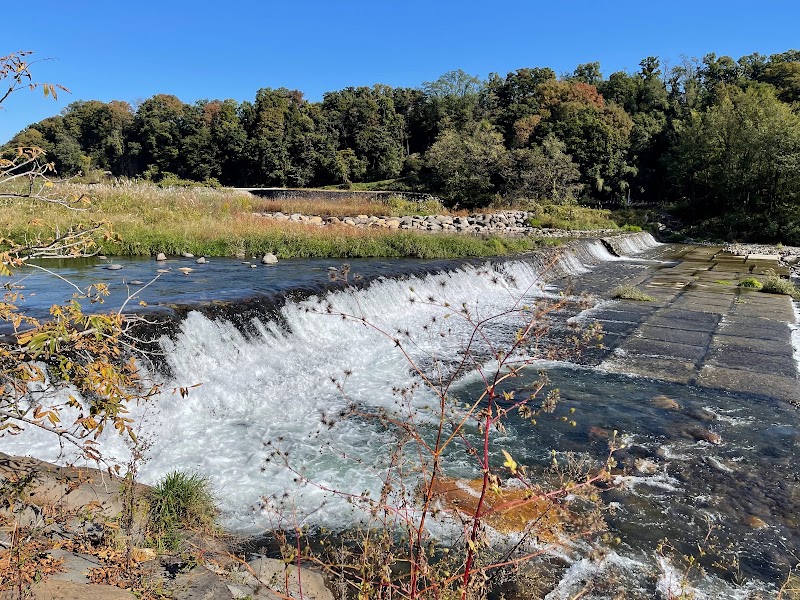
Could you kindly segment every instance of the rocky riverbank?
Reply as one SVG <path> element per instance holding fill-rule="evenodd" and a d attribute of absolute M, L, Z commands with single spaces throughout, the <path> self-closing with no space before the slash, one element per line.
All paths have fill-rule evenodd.
<path fill-rule="evenodd" d="M 138 484 L 132 489 L 128 480 L 97 469 L 61 467 L 31 458 L 0 454 L 0 575 L 0 599 L 33 598 L 41 600 L 118 600 L 139 598 L 206 599 L 226 599 L 245 598 L 272 600 L 303 597 L 312 600 L 334 600 L 321 573 L 268 558 L 238 556 L 236 540 L 197 531 L 180 530 L 177 550 L 161 554 L 148 545 L 145 531 L 149 487 Z M 132 524 L 126 525 L 126 514 L 132 514 Z"/>
<path fill-rule="evenodd" d="M 413 215 L 403 216 L 377 216 L 359 215 L 344 217 L 309 215 L 298 213 L 269 212 L 253 213 L 263 218 L 279 222 L 303 223 L 322 227 L 336 225 L 365 228 L 374 228 L 435 233 L 440 232 L 480 235 L 527 236 L 547 238 L 580 237 L 607 235 L 619 231 L 614 229 L 568 230 L 534 227 L 531 222 L 536 217 L 533 212 L 508 210 L 491 213 L 477 213 L 467 216 L 436 215 L 420 216 Z"/>
<path fill-rule="evenodd" d="M 732 254 L 738 256 L 754 258 L 771 258 L 777 260 L 780 264 L 790 268 L 794 277 L 800 276 L 800 247 L 794 246 L 730 243 L 723 247 L 724 251 Z"/>

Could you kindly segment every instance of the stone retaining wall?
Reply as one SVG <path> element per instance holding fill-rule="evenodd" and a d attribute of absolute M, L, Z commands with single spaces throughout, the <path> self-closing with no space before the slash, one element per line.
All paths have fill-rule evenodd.
<path fill-rule="evenodd" d="M 304 215 L 299 213 L 289 214 L 278 212 L 254 213 L 261 217 L 281 222 L 303 223 L 322 227 L 328 225 L 342 225 L 354 227 L 372 227 L 396 230 L 409 230 L 423 232 L 434 232 L 520 236 L 529 235 L 537 237 L 557 237 L 598 236 L 617 232 L 617 230 L 599 230 L 571 231 L 535 228 L 529 225 L 529 219 L 535 215 L 527 211 L 514 211 L 510 210 L 491 213 L 478 213 L 467 216 L 433 215 L 425 216 L 377 216 L 360 215 L 345 217 L 324 217 L 313 215 Z"/>

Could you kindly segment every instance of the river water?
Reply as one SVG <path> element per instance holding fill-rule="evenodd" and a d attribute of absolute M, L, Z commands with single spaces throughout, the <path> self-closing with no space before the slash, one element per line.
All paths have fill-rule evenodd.
<path fill-rule="evenodd" d="M 238 261 L 214 260 L 204 266 L 185 261 L 118 260 L 124 269 L 111 271 L 98 261 L 52 266 L 74 283 L 105 281 L 112 286 L 111 308 L 164 269 L 170 269 L 131 301 L 172 315 L 171 334 L 161 337 L 163 392 L 152 401 L 131 411 L 149 448 L 140 476 L 147 484 L 178 467 L 207 475 L 221 504 L 225 526 L 242 534 L 259 535 L 275 524 L 276 498 L 291 508 L 292 518 L 310 526 L 344 529 L 365 519 L 359 508 L 326 492 L 327 487 L 354 494 L 380 495 L 381 476 L 397 433 L 364 418 L 339 418 L 352 409 L 413 418 L 423 430 L 435 421 L 430 411 L 438 400 L 409 366 L 414 363 L 429 377 L 447 378 L 453 371 L 474 328 L 463 319 L 443 317 L 458 306 L 478 320 L 525 304 L 559 301 L 568 274 L 579 291 L 581 274 L 598 269 L 622 276 L 657 268 L 668 252 L 643 235 L 626 248 L 627 258 L 612 257 L 599 242 L 587 243 L 545 271 L 542 258 L 506 260 L 491 264 L 480 261 L 350 261 L 349 282 L 363 281 L 352 289 L 329 281 L 329 274 L 341 261 L 283 261 L 276 266 L 252 268 Z M 547 598 L 671 598 L 688 589 L 701 598 L 771 598 L 800 554 L 800 468 L 797 461 L 800 430 L 797 409 L 788 404 L 599 371 L 591 357 L 576 364 L 529 350 L 533 368 L 505 388 L 520 394 L 528 392 L 543 367 L 563 397 L 552 416 L 534 425 L 512 416 L 494 448 L 507 448 L 520 463 L 544 470 L 552 459 L 573 455 L 600 462 L 607 453 L 607 439 L 615 429 L 627 447 L 618 452 L 613 484 L 602 495 L 608 529 L 616 543 L 596 549 L 579 541 L 556 551 L 547 566 L 558 574 Z M 46 436 L 30 429 L 20 436 L 0 439 L 1 451 L 60 461 L 71 459 Z M 43 311 L 70 290 L 47 275 L 34 274 L 24 282 L 31 310 Z M 512 312 L 486 326 L 487 342 L 474 351 L 490 369 L 488 349 L 510 342 L 520 322 Z M 692 570 L 682 583 L 683 558 L 713 544 L 724 564 L 703 574 Z M 461 369 L 450 396 L 467 402 L 482 390 L 476 369 Z M 448 475 L 473 478 L 479 473 L 468 454 L 456 452 L 449 457 Z M 130 451 L 120 439 L 106 437 L 104 454 L 125 462 Z M 600 299 L 594 298 L 585 313 L 569 309 L 554 320 L 553 330 L 564 330 L 564 318 L 583 320 Z M 312 486 L 298 483 L 298 474 L 274 456 L 278 449 Z M 452 535 L 452 522 L 433 523 L 435 535 Z M 663 539 L 671 540 L 676 552 L 656 552 Z M 185 399 L 175 390 L 197 384 Z"/>

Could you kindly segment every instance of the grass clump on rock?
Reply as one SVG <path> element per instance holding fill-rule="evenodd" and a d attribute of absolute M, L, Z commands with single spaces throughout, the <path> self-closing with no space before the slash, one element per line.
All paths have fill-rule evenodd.
<path fill-rule="evenodd" d="M 179 536 L 179 529 L 190 529 L 208 532 L 216 529 L 217 508 L 209 489 L 208 480 L 196 474 L 175 471 L 168 474 L 155 485 L 150 493 L 150 506 L 148 520 L 148 527 L 153 545 L 160 550 L 176 550 L 180 541 Z"/>
<path fill-rule="evenodd" d="M 775 275 L 773 276 L 769 276 L 763 283 L 761 290 L 762 292 L 790 296 L 796 299 L 800 299 L 800 291 L 792 282 L 787 279 L 780 278 L 779 276 Z"/>
<path fill-rule="evenodd" d="M 760 280 L 754 277 L 746 277 L 738 282 L 738 287 L 750 289 L 754 289 L 758 290 L 762 289 L 763 285 Z"/>
<path fill-rule="evenodd" d="M 655 301 L 654 297 L 646 293 L 631 285 L 620 285 L 612 290 L 612 297 L 616 299 L 622 299 L 640 301 Z"/>

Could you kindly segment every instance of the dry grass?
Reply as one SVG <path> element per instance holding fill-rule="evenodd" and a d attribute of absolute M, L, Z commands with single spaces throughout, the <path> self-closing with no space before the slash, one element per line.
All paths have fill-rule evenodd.
<path fill-rule="evenodd" d="M 222 189 L 196 188 L 161 188 L 151 185 L 93 185 L 61 184 L 57 191 L 66 196 L 88 195 L 92 201 L 87 211 L 71 211 L 60 206 L 31 202 L 7 201 L 0 205 L 0 224 L 2 236 L 21 242 L 58 230 L 62 232 L 80 223 L 103 221 L 120 238 L 102 241 L 102 252 L 111 255 L 151 255 L 161 252 L 176 254 L 186 251 L 199 255 L 228 257 L 242 251 L 251 256 L 271 251 L 282 257 L 390 257 L 411 256 L 424 258 L 499 255 L 531 250 L 536 244 L 535 240 L 479 239 L 466 236 L 434 235 L 378 229 L 327 226 L 323 228 L 306 224 L 281 223 L 262 218 L 253 213 L 263 210 L 262 201 L 246 192 Z M 355 214 L 365 214 L 370 204 L 362 202 Z M 385 208 L 383 203 L 373 203 L 373 211 L 379 206 Z M 303 208 L 302 212 L 321 213 Z"/>
<path fill-rule="evenodd" d="M 256 199 L 254 203 L 254 209 L 258 212 L 282 212 L 286 214 L 300 213 L 306 215 L 315 215 L 325 217 L 345 217 L 361 215 L 374 216 L 396 216 L 442 214 L 466 214 L 466 210 L 453 213 L 437 202 L 431 201 L 421 203 L 394 198 L 386 202 L 378 201 L 370 201 L 361 196 L 349 196 L 341 193 L 341 197 L 335 200 L 323 199 L 288 199 L 284 200 Z"/>

